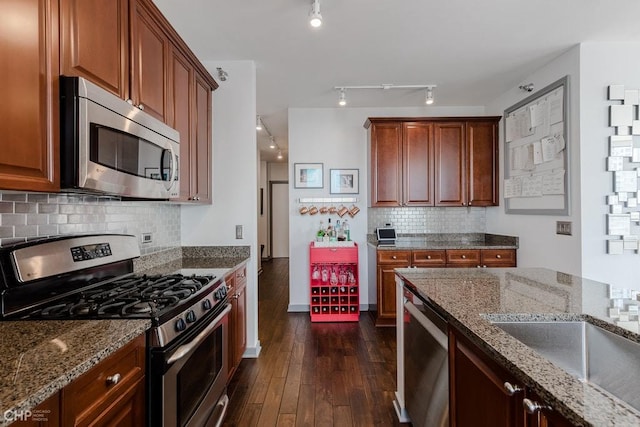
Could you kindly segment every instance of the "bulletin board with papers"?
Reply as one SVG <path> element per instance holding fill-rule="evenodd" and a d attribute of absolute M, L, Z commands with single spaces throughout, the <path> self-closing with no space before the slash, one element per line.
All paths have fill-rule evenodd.
<path fill-rule="evenodd" d="M 504 183 L 505 213 L 512 214 L 569 215 L 568 196 L 568 170 L 567 111 L 568 77 L 567 75 L 504 111 L 505 141 L 505 164 Z"/>

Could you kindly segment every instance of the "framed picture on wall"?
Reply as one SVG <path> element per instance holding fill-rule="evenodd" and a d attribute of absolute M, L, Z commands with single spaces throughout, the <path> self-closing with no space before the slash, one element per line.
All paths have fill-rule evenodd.
<path fill-rule="evenodd" d="M 330 169 L 330 194 L 359 194 L 359 169 Z"/>
<path fill-rule="evenodd" d="M 323 188 L 323 163 L 294 163 L 294 188 Z"/>

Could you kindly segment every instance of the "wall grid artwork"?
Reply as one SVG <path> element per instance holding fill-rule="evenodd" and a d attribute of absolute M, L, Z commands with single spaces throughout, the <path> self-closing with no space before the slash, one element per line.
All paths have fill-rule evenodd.
<path fill-rule="evenodd" d="M 609 126 L 614 129 L 614 135 L 609 136 L 609 154 L 606 160 L 606 170 L 612 173 L 612 193 L 607 195 L 606 202 L 610 211 L 606 214 L 607 238 L 607 254 L 619 255 L 629 252 L 639 253 L 640 223 L 640 207 L 638 201 L 638 180 L 640 176 L 640 139 L 636 138 L 640 136 L 640 89 L 629 89 L 619 83 L 608 87 L 608 100 L 613 102 L 609 107 Z"/>

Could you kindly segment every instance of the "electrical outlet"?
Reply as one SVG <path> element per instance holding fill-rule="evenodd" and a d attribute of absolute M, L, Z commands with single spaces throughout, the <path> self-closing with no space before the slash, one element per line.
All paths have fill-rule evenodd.
<path fill-rule="evenodd" d="M 243 226 L 241 225 L 236 225 L 236 230 L 235 228 L 236 235 L 236 239 L 243 239 Z"/>
<path fill-rule="evenodd" d="M 568 221 L 557 221 L 556 224 L 556 234 L 563 235 L 572 235 L 572 222 Z"/>
<path fill-rule="evenodd" d="M 153 241 L 152 237 L 152 233 L 142 233 L 141 240 L 142 244 L 147 244 L 152 242 Z"/>

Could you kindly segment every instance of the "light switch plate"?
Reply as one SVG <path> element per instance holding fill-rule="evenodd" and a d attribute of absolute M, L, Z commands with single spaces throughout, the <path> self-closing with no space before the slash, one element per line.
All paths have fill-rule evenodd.
<path fill-rule="evenodd" d="M 236 225 L 236 230 L 235 228 L 236 234 L 236 239 L 243 239 L 243 226 L 241 225 Z"/>
<path fill-rule="evenodd" d="M 568 221 L 557 221 L 556 224 L 556 234 L 563 235 L 572 235 L 572 222 Z"/>
<path fill-rule="evenodd" d="M 152 242 L 153 241 L 152 237 L 152 233 L 142 233 L 141 237 L 141 241 L 143 244 L 147 244 Z"/>

